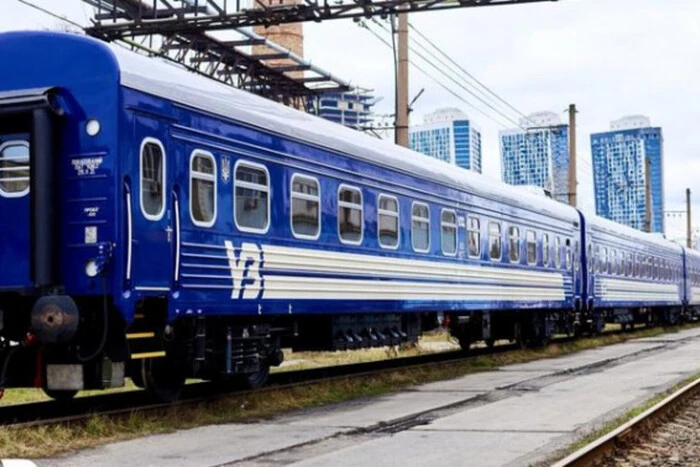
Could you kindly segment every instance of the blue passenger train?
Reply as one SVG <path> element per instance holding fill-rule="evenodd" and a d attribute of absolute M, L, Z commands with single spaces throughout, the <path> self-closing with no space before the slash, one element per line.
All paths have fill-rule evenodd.
<path fill-rule="evenodd" d="M 298 349 L 349 349 L 414 342 L 423 331 L 444 323 L 465 349 L 476 340 L 512 339 L 523 345 L 543 345 L 553 333 L 597 332 L 606 321 L 633 323 L 680 320 L 700 304 L 700 256 L 662 240 L 580 212 L 568 206 L 502 184 L 201 77 L 169 64 L 82 36 L 48 32 L 25 32 L 0 34 L 0 59 L 12 69 L 0 76 L 0 387 L 40 386 L 54 398 L 71 398 L 77 390 L 121 386 L 126 376 L 163 399 L 176 398 L 187 377 L 215 380 L 229 378 L 249 387 L 264 384 L 271 366 L 281 363 L 283 345 Z"/>

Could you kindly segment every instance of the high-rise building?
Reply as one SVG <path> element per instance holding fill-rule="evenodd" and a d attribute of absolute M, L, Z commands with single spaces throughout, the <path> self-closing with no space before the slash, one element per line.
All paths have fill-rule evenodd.
<path fill-rule="evenodd" d="M 456 108 L 443 108 L 426 115 L 423 124 L 412 127 L 409 132 L 409 140 L 410 148 L 421 153 L 475 172 L 482 173 L 482 159 L 481 134 L 479 130 L 464 112 Z"/>
<path fill-rule="evenodd" d="M 363 130 L 372 126 L 374 117 L 372 108 L 377 101 L 371 90 L 359 88 L 356 88 L 350 91 L 342 93 L 324 93 L 309 99 L 307 107 L 307 111 L 321 117 L 339 124 L 347 126 L 357 130 Z"/>
<path fill-rule="evenodd" d="M 553 198 L 564 203 L 568 203 L 569 187 L 568 174 L 569 166 L 568 125 L 562 124 L 558 114 L 551 112 L 538 112 L 521 119 L 519 123 L 521 128 L 501 131 L 499 135 L 502 166 L 502 178 L 505 183 L 516 185 L 528 185 L 542 188 Z"/>
<path fill-rule="evenodd" d="M 661 127 L 652 127 L 649 117 L 634 115 L 611 122 L 611 131 L 591 134 L 591 144 L 596 210 L 598 215 L 640 230 L 646 230 L 646 159 L 650 161 L 651 215 L 651 231 L 664 233 L 663 154 L 663 140 Z"/>

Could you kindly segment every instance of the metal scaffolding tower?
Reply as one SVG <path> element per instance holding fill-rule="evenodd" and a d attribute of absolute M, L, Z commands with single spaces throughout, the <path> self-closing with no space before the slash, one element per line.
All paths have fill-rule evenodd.
<path fill-rule="evenodd" d="M 134 49 L 171 60 L 194 72 L 227 84 L 300 109 L 305 108 L 309 97 L 328 92 L 344 92 L 351 89 L 348 83 L 317 67 L 284 48 L 247 29 L 228 27 L 218 29 L 216 34 L 211 34 L 208 28 L 186 26 L 161 30 L 157 28 L 145 32 L 142 28 L 152 20 L 171 19 L 183 20 L 207 18 L 218 12 L 222 14 L 229 8 L 227 0 L 206 2 L 197 0 L 81 0 L 96 9 L 92 27 L 86 28 L 88 34 L 107 41 L 118 41 Z M 116 26 L 125 28 L 119 35 L 109 34 L 105 31 Z"/>

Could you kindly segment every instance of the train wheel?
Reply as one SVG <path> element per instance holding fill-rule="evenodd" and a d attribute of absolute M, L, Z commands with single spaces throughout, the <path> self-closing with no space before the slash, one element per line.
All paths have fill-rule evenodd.
<path fill-rule="evenodd" d="M 142 363 L 142 381 L 146 390 L 156 398 L 164 402 L 172 402 L 178 400 L 184 388 L 186 377 L 177 361 L 166 357 L 160 358 L 144 359 Z"/>
<path fill-rule="evenodd" d="M 254 389 L 259 388 L 265 385 L 269 377 L 270 369 L 270 365 L 261 362 L 259 370 L 253 373 L 242 375 L 237 376 L 237 386 L 243 389 Z"/>
<path fill-rule="evenodd" d="M 67 402 L 73 399 L 77 395 L 78 391 L 76 390 L 52 390 L 47 388 L 43 388 L 44 393 L 48 396 L 57 401 L 62 403 Z"/>

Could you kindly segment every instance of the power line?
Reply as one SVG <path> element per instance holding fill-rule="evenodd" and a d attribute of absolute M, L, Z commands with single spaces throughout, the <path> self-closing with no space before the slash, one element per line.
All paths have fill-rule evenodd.
<path fill-rule="evenodd" d="M 475 82 L 490 95 L 523 118 L 527 118 L 527 116 L 491 89 L 463 67 L 450 56 L 441 48 L 420 31 L 411 23 L 409 23 L 409 28 L 411 29 L 426 42 L 434 48 L 441 55 L 457 68 L 460 72 L 467 76 Z"/>
<path fill-rule="evenodd" d="M 508 128 L 508 126 L 473 103 L 468 101 L 463 97 L 416 63 L 412 59 L 409 63 L 426 76 L 435 82 L 455 97 L 494 122 L 504 128 Z M 515 121 L 490 105 L 454 78 L 448 75 L 437 65 L 423 54 L 411 47 L 411 51 L 428 65 L 453 82 L 493 110 L 503 118 L 519 127 L 521 126 Z M 370 27 L 364 22 L 357 23 L 366 29 L 384 44 L 391 48 L 391 44 Z M 378 24 L 384 31 L 390 33 L 383 25 Z"/>

